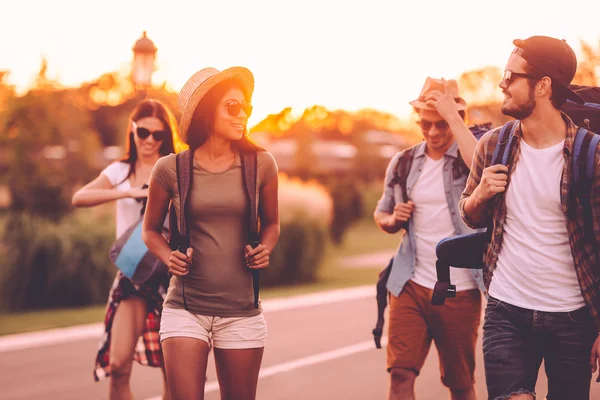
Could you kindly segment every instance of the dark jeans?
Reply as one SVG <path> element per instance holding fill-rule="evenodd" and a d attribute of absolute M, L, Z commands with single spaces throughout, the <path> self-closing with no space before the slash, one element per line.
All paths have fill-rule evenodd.
<path fill-rule="evenodd" d="M 483 342 L 484 362 L 489 400 L 507 399 L 511 394 L 534 393 L 539 369 L 543 359 L 548 380 L 548 400 L 589 400 L 591 373 L 589 362 L 592 346 L 597 336 L 595 324 L 586 307 L 572 312 L 542 312 L 517 307 L 490 297 L 485 312 L 485 320 L 483 328 Z"/>

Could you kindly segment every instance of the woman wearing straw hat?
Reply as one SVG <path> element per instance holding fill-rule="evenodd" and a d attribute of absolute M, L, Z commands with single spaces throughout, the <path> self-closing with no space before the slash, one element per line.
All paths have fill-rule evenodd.
<path fill-rule="evenodd" d="M 98 381 L 110 376 L 110 399 L 120 399 L 131 398 L 130 379 L 133 359 L 144 365 L 164 368 L 163 357 L 159 340 L 159 323 L 163 304 L 170 278 L 166 273 L 159 275 L 140 285 L 133 283 L 119 271 L 116 276 L 109 295 L 105 319 L 105 331 L 101 341 L 96 359 L 94 378 Z M 90 207 L 116 200 L 116 230 L 117 238 L 124 234 L 132 225 L 138 222 L 149 190 L 144 187 L 156 162 L 161 157 L 174 152 L 174 144 L 177 128 L 175 120 L 170 110 L 161 102 L 151 99 L 147 99 L 138 104 L 132 113 L 127 134 L 127 152 L 123 159 L 113 163 L 103 170 L 97 178 L 75 193 L 72 202 L 77 207 Z M 169 398 L 165 384 L 164 399 Z"/>
<path fill-rule="evenodd" d="M 180 92 L 178 102 L 181 112 L 180 137 L 189 145 L 192 165 L 192 182 L 185 213 L 189 228 L 190 245 L 186 252 L 173 251 L 161 233 L 162 225 L 172 199 L 179 214 L 176 157 L 172 155 L 160 159 L 153 170 L 143 232 L 144 239 L 150 250 L 165 262 L 173 275 L 164 307 L 160 333 L 165 359 L 168 386 L 173 400 L 203 398 L 209 348 L 214 347 L 215 360 L 222 399 L 255 399 L 259 371 L 268 330 L 260 306 L 254 299 L 252 271 L 269 266 L 269 255 L 279 239 L 278 190 L 277 166 L 272 155 L 250 141 L 246 125 L 252 109 L 250 102 L 254 85 L 253 74 L 245 68 L 235 67 L 222 71 L 211 68 L 202 69 L 191 77 Z M 256 153 L 257 166 L 256 181 L 260 222 L 259 245 L 253 249 L 249 244 L 248 200 L 245 190 L 241 154 Z"/>

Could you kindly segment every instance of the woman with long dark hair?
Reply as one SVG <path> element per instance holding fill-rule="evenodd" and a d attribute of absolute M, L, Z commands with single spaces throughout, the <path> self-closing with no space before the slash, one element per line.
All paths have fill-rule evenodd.
<path fill-rule="evenodd" d="M 94 377 L 97 381 L 110 376 L 110 399 L 132 399 L 129 383 L 133 359 L 143 365 L 164 368 L 162 353 L 158 335 L 163 303 L 168 285 L 168 274 L 154 277 L 143 285 L 134 284 L 119 271 L 116 276 L 109 296 L 105 321 L 105 330 L 97 356 Z M 149 99 L 141 102 L 135 109 L 130 117 L 127 134 L 126 151 L 124 158 L 111 164 L 101 172 L 97 178 L 75 193 L 72 202 L 77 207 L 90 207 L 116 200 L 116 236 L 120 237 L 129 227 L 138 222 L 148 195 L 147 187 L 152 169 L 159 158 L 174 153 L 174 138 L 177 134 L 175 120 L 172 114 L 165 105 L 158 101 Z M 169 398 L 165 380 L 164 399 Z"/>
<path fill-rule="evenodd" d="M 268 267 L 270 254 L 279 239 L 278 188 L 277 166 L 272 155 L 252 142 L 247 132 L 247 121 L 252 109 L 250 102 L 254 85 L 253 75 L 246 68 L 234 67 L 221 72 L 212 68 L 203 69 L 192 76 L 184 86 L 179 95 L 179 106 L 182 113 L 180 132 L 182 140 L 189 144 L 192 166 L 190 195 L 184 210 L 180 210 L 175 155 L 165 157 L 158 161 L 152 173 L 148 203 L 142 234 L 149 249 L 166 264 L 173 275 L 163 311 L 160 333 L 164 353 L 168 385 L 172 400 L 203 399 L 209 349 L 213 346 L 217 372 L 222 399 L 249 400 L 255 398 L 259 371 L 267 335 L 267 328 L 261 307 L 253 291 L 253 271 Z M 184 252 L 172 251 L 161 232 L 162 224 L 172 200 L 178 216 L 183 212 L 189 224 L 190 246 Z M 246 194 L 244 158 L 256 156 L 256 195 L 260 220 L 259 243 L 254 249 L 250 244 L 251 195 Z"/>

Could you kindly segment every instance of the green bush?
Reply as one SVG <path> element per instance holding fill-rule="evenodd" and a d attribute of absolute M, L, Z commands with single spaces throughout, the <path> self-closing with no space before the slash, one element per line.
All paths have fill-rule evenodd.
<path fill-rule="evenodd" d="M 114 238 L 114 225 L 110 219 L 82 218 L 77 214 L 64 218 L 57 222 L 26 214 L 12 214 L 7 217 L 3 241 L 4 250 L 0 255 L 0 308 L 8 311 L 88 305 L 101 303 L 105 301 L 116 271 L 115 267 L 109 262 L 107 251 Z"/>
<path fill-rule="evenodd" d="M 98 207 L 93 209 L 80 209 L 57 221 L 26 213 L 10 213 L 4 217 L 4 235 L 0 234 L 0 310 L 11 311 L 91 305 L 105 302 L 117 269 L 109 261 L 107 252 L 114 239 L 114 209 Z M 286 285 L 316 281 L 329 241 L 330 222 L 332 218 L 332 199 L 323 186 L 317 184 L 288 180 L 283 177 L 280 181 L 280 197 L 281 233 L 278 244 L 272 253 L 270 267 L 261 274 L 261 285 L 266 286 Z"/>
<path fill-rule="evenodd" d="M 367 184 L 364 184 L 361 190 L 364 211 L 363 218 L 372 221 L 373 219 L 373 214 L 375 211 L 378 202 L 382 195 L 384 189 L 383 180 Z"/>
<path fill-rule="evenodd" d="M 314 181 L 306 182 L 280 174 L 279 183 L 279 209 L 281 220 L 281 232 L 279 240 L 270 258 L 270 266 L 261 275 L 261 284 L 265 286 L 287 285 L 291 284 L 313 282 L 318 279 L 318 271 L 324 257 L 328 241 L 328 231 L 332 217 L 333 202 L 330 195 L 324 186 Z"/>
<path fill-rule="evenodd" d="M 327 242 L 327 227 L 321 223 L 299 215 L 293 220 L 282 223 L 280 239 L 270 258 L 270 266 L 261 275 L 261 284 L 265 286 L 287 285 L 291 284 L 313 282 L 317 280 L 317 274 L 326 250 Z"/>
<path fill-rule="evenodd" d="M 108 259 L 107 252 L 114 238 L 114 224 L 112 215 L 100 216 L 94 215 L 88 210 L 80 210 L 57 222 L 28 214 L 10 214 L 6 216 L 4 233 L 0 250 L 0 311 L 13 311 L 56 308 L 104 303 L 117 270 Z M 282 222 L 280 239 L 271 257 L 270 267 L 261 274 L 261 286 L 272 286 L 311 282 L 315 281 L 328 244 L 328 226 L 323 220 L 295 211 L 294 216 Z"/>
<path fill-rule="evenodd" d="M 16 97 L 7 103 L 4 125 L 0 125 L 0 148 L 7 148 L 0 175 L 0 183 L 7 185 L 11 197 L 10 208 L 13 212 L 34 214 L 56 221 L 69 214 L 72 208 L 71 201 L 73 185 L 93 179 L 98 173 L 97 157 L 102 151 L 98 138 L 91 125 L 91 114 L 88 108 L 88 102 L 69 90 L 55 90 L 52 86 L 34 88 L 22 96 Z"/>
<path fill-rule="evenodd" d="M 363 199 L 358 185 L 350 180 L 332 182 L 329 186 L 329 190 L 333 201 L 333 216 L 330 228 L 330 232 L 331 238 L 336 245 L 341 244 L 345 233 L 351 225 L 363 217 L 364 212 Z"/>

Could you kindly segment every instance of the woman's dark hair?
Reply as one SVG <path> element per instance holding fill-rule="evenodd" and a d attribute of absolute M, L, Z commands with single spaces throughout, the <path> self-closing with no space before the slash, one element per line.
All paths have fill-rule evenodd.
<path fill-rule="evenodd" d="M 163 140 L 158 153 L 161 157 L 175 152 L 174 145 L 174 136 L 177 134 L 175 120 L 169 109 L 160 101 L 152 99 L 147 99 L 138 104 L 131 114 L 128 124 L 128 135 L 126 145 L 126 152 L 121 161 L 130 165 L 130 169 L 128 174 L 124 181 L 135 173 L 135 165 L 138 158 L 137 150 L 134 139 L 134 133 L 132 130 L 132 123 L 148 117 L 153 117 L 157 118 L 163 123 L 165 131 L 169 134 L 167 138 Z"/>
<path fill-rule="evenodd" d="M 244 85 L 235 80 L 226 80 L 215 85 L 200 101 L 195 110 L 190 123 L 187 136 L 190 149 L 195 149 L 203 145 L 210 137 L 213 133 L 214 121 L 218 104 L 226 93 L 232 88 L 237 87 L 241 89 L 244 93 L 244 97 L 248 102 L 250 95 L 244 91 Z M 253 142 L 249 134 L 247 128 L 241 139 L 233 142 L 231 147 L 240 152 L 249 152 L 264 151 L 264 149 Z"/>
<path fill-rule="evenodd" d="M 566 94 L 562 87 L 558 82 L 551 78 L 551 89 L 552 93 L 550 99 L 552 104 L 555 109 L 560 110 L 567 100 Z M 548 75 L 530 63 L 526 62 L 523 68 L 527 74 L 530 74 L 541 78 L 537 79 L 528 79 L 530 88 L 533 89 L 534 85 L 541 80 L 542 77 L 548 76 Z"/>

